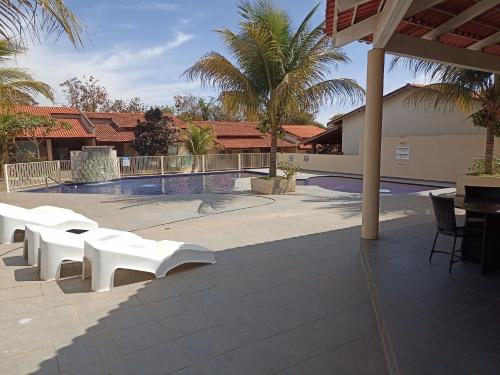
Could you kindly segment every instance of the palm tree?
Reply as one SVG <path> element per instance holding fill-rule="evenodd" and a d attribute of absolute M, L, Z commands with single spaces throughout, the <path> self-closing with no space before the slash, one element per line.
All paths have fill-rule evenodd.
<path fill-rule="evenodd" d="M 421 60 L 396 58 L 392 63 L 392 68 L 401 60 L 415 74 L 422 73 L 430 78 L 431 83 L 416 90 L 405 99 L 405 103 L 425 109 L 432 109 L 445 113 L 450 112 L 458 108 L 467 114 L 471 114 L 474 125 L 486 127 L 486 139 L 484 155 L 484 174 L 494 174 L 494 150 L 495 136 L 500 134 L 500 75 L 440 64 Z"/>
<path fill-rule="evenodd" d="M 206 154 L 214 148 L 215 138 L 213 134 L 212 128 L 208 127 L 199 127 L 194 124 L 189 124 L 188 128 L 184 132 L 183 139 L 189 152 L 194 155 L 201 155 Z"/>
<path fill-rule="evenodd" d="M 76 46 L 82 44 L 81 35 L 84 27 L 80 21 L 65 4 L 65 0 L 0 0 L 0 37 L 10 40 L 11 38 L 24 39 L 27 37 L 36 38 L 40 37 L 40 33 L 48 34 L 56 32 L 66 34 L 71 43 Z"/>
<path fill-rule="evenodd" d="M 30 73 L 25 70 L 18 68 L 14 68 L 0 67 L 0 107 L 6 108 L 10 108 L 17 105 L 32 105 L 36 104 L 35 95 L 40 94 L 53 101 L 54 97 L 52 89 L 48 84 L 35 80 Z M 6 40 L 0 40 L 0 63 L 4 62 L 14 55 L 23 51 L 23 47 Z"/>
<path fill-rule="evenodd" d="M 215 30 L 221 35 L 235 63 L 218 52 L 211 51 L 183 73 L 190 81 L 199 78 L 203 86 L 208 85 L 219 89 L 221 102 L 229 113 L 241 113 L 249 120 L 258 118 L 261 122 L 261 130 L 271 132 L 270 177 L 276 177 L 276 157 L 278 137 L 280 133 L 282 119 L 295 113 L 315 110 L 327 102 L 348 100 L 354 103 L 363 97 L 364 91 L 354 80 L 345 78 L 335 79 L 330 78 L 331 67 L 350 60 L 343 52 L 332 48 L 330 41 L 324 32 L 324 21 L 311 29 L 310 22 L 319 5 L 312 9 L 297 28 L 293 27 L 291 19 L 285 11 L 274 7 L 269 0 L 259 0 L 253 3 L 249 1 L 243 1 L 239 7 L 239 12 L 242 17 L 238 32 L 234 33 L 228 29 Z"/>

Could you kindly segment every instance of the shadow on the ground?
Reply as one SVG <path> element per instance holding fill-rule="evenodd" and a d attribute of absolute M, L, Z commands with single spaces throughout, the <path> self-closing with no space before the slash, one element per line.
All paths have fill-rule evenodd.
<path fill-rule="evenodd" d="M 55 355 L 33 354 L 17 356 L 16 361 L 39 359 L 37 374 L 78 370 L 89 373 L 107 372 L 125 374 L 173 373 L 181 369 L 187 373 L 203 373 L 207 374 L 272 373 L 287 369 L 295 373 L 332 374 L 380 374 L 388 372 L 388 365 L 402 374 L 425 373 L 493 373 L 499 366 L 500 320 L 498 315 L 500 278 L 498 274 L 479 277 L 477 264 L 455 264 L 451 277 L 445 270 L 446 259 L 438 257 L 429 265 L 427 258 L 434 227 L 431 217 L 422 210 L 414 216 L 381 222 L 382 234 L 379 241 L 359 241 L 359 227 L 355 227 L 241 247 L 218 252 L 215 265 L 180 267 L 163 279 L 143 281 L 147 275 L 123 272 L 122 286 L 105 293 L 89 293 L 89 281 L 73 276 L 60 281 L 58 285 L 70 295 L 52 297 L 71 311 L 85 311 L 86 315 L 51 323 L 51 330 L 65 329 L 65 335 L 72 335 L 74 325 L 81 325 L 95 318 L 95 324 L 87 324 L 85 334 L 74 334 L 70 344 L 55 344 Z M 95 307 L 95 313 L 91 308 L 70 297 L 80 297 Z M 52 305 L 51 295 L 45 295 L 45 303 Z"/>

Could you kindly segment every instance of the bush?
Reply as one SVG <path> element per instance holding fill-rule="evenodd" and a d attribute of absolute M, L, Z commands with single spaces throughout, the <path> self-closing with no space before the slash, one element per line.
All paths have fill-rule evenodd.
<path fill-rule="evenodd" d="M 290 161 L 280 161 L 278 165 L 278 169 L 282 170 L 284 172 L 285 176 L 286 179 L 289 180 L 293 179 L 301 169 L 301 166 Z"/>
<path fill-rule="evenodd" d="M 485 167 L 484 158 L 473 158 L 472 160 L 472 164 L 470 165 L 469 170 L 472 174 L 478 175 L 486 173 L 485 172 Z M 500 158 L 494 158 L 493 165 L 493 174 L 500 174 Z"/>

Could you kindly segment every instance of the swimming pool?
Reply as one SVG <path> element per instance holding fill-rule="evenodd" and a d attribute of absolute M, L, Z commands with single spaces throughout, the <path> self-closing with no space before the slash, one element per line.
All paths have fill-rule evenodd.
<path fill-rule="evenodd" d="M 26 190 L 27 192 L 48 193 L 93 194 L 132 195 L 165 195 L 188 194 L 217 193 L 226 193 L 234 190 L 236 181 L 241 178 L 260 176 L 264 173 L 250 172 L 219 172 L 215 173 L 206 173 L 135 177 L 124 178 L 107 182 L 78 184 L 66 184 L 62 186 L 53 186 Z M 297 185 L 317 186 L 330 190 L 351 193 L 362 193 L 362 179 L 351 177 L 327 176 L 318 176 L 297 180 Z M 431 190 L 436 187 L 430 186 L 391 182 L 381 182 L 380 194 L 396 194 L 413 193 L 422 191 Z"/>
<path fill-rule="evenodd" d="M 319 176 L 317 177 L 311 177 L 307 179 L 297 181 L 297 185 L 312 185 L 319 186 L 326 189 L 351 193 L 362 193 L 363 187 L 363 180 L 360 178 L 347 177 L 331 176 Z M 426 185 L 421 185 L 392 182 L 386 182 L 382 181 L 380 185 L 380 194 L 396 194 L 413 193 L 435 189 L 437 187 Z"/>
<path fill-rule="evenodd" d="M 133 177 L 98 183 L 72 184 L 66 184 L 63 186 L 53 186 L 27 190 L 28 192 L 51 193 L 88 194 L 134 195 L 164 195 L 187 194 L 199 194 L 213 192 L 227 192 L 233 190 L 235 186 L 235 181 L 240 178 L 263 176 L 259 173 L 249 172 L 225 172 L 221 173 L 189 174 L 161 176 Z"/>

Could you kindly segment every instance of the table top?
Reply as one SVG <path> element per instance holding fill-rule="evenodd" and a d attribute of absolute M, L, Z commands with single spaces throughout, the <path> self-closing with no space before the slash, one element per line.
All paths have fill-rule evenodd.
<path fill-rule="evenodd" d="M 485 201 L 481 201 L 465 202 L 463 196 L 455 196 L 454 199 L 455 207 L 463 209 L 469 211 L 478 212 L 488 214 L 493 214 L 500 215 L 500 202 Z"/>

